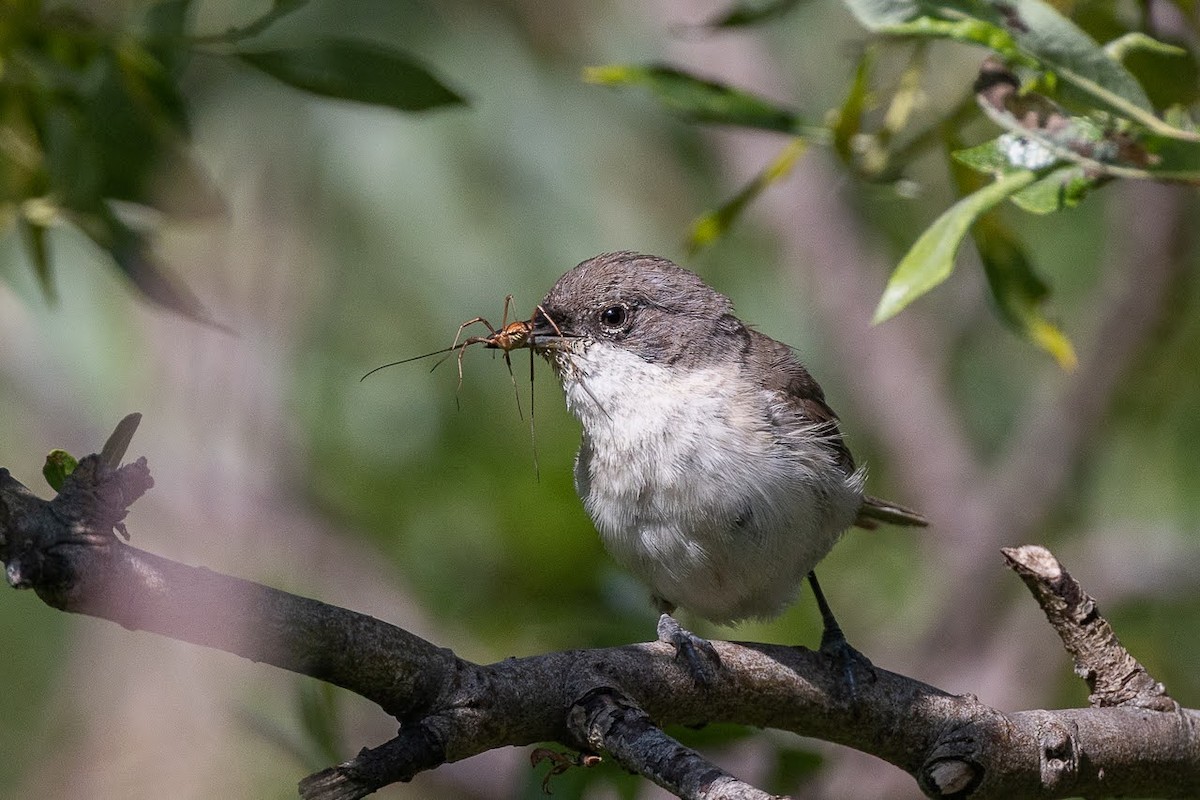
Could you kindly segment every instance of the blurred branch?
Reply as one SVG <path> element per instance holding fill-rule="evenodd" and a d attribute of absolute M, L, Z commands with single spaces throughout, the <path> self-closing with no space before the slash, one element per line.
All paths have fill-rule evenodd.
<path fill-rule="evenodd" d="M 372 700 L 402 723 L 396 739 L 304 780 L 300 794 L 314 800 L 343 800 L 364 796 L 387 784 L 501 746 L 557 741 L 585 752 L 599 751 L 685 798 L 763 798 L 765 794 L 722 771 L 666 734 L 661 725 L 728 722 L 793 731 L 866 751 L 905 770 L 930 797 L 1058 797 L 1101 794 L 1179 795 L 1200 793 L 1200 712 L 1178 708 L 1119 645 L 1087 596 L 1043 550 L 1036 559 L 1015 557 L 1044 608 L 1068 595 L 1076 612 L 1055 612 L 1054 625 L 1071 641 L 1101 641 L 1104 659 L 1078 655 L 1094 687 L 1112 687 L 1139 669 L 1142 690 L 1129 695 L 1096 689 L 1090 709 L 1003 713 L 969 696 L 955 696 L 908 677 L 871 667 L 868 677 L 847 690 L 840 659 L 802 648 L 750 643 L 714 642 L 722 667 L 710 685 L 697 684 L 669 646 L 658 642 L 613 648 L 559 652 L 478 666 L 381 620 L 208 570 L 185 566 L 126 545 L 113 532 L 134 502 L 153 484 L 144 458 L 119 468 L 95 454 L 82 458 L 53 501 L 41 500 L 0 467 L 0 555 L 12 586 L 33 588 L 48 605 L 222 650 L 334 683 Z M 114 435 L 113 453 L 130 435 L 128 418 Z"/>

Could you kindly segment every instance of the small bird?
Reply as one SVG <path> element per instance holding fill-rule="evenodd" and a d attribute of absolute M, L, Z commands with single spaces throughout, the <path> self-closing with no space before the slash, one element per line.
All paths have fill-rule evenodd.
<path fill-rule="evenodd" d="M 535 313 L 530 345 L 550 361 L 563 387 L 567 407 L 582 425 L 582 439 L 574 467 L 575 486 L 611 557 L 648 584 L 660 613 L 659 638 L 672 642 L 695 666 L 697 645 L 715 659 L 711 646 L 683 629 L 671 616 L 678 607 L 716 623 L 774 617 L 793 601 L 808 575 L 825 621 L 824 641 L 843 640 L 812 571 L 850 526 L 875 527 L 878 522 L 923 526 L 927 522 L 918 513 L 864 494 L 865 471 L 856 465 L 821 389 L 789 347 L 753 329 L 734 316 L 732 302 L 693 273 L 661 257 L 617 251 L 586 260 L 560 277 Z"/>

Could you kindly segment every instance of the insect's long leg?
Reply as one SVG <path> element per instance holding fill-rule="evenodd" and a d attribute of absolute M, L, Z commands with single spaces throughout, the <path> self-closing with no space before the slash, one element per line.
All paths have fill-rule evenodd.
<path fill-rule="evenodd" d="M 551 326 L 557 335 L 562 336 L 562 332 L 557 324 L 541 304 L 539 304 L 535 307 L 535 311 L 540 312 Z"/>
<path fill-rule="evenodd" d="M 374 368 L 365 374 L 360 378 L 360 382 L 364 380 L 372 374 L 383 369 L 412 362 L 433 356 L 443 354 L 447 354 L 435 364 L 434 369 L 452 355 L 456 349 L 461 349 L 457 345 L 454 347 L 444 348 L 420 355 L 384 364 Z"/>
<path fill-rule="evenodd" d="M 504 330 L 508 325 L 508 321 L 507 319 L 513 298 L 511 293 L 506 295 L 503 308 L 501 330 Z"/>
<path fill-rule="evenodd" d="M 519 416 L 524 418 L 519 389 L 516 382 L 510 354 L 512 350 L 524 347 L 530 348 L 530 430 L 535 476 L 540 481 L 540 467 L 538 462 L 534 413 L 534 370 L 535 352 L 532 339 L 534 320 L 515 320 L 509 324 L 508 317 L 512 308 L 513 295 L 509 294 L 505 298 L 501 327 L 497 329 L 484 317 L 476 317 L 462 323 L 456 332 L 452 345 L 448 348 L 384 365 L 368 372 L 367 376 L 384 367 L 406 363 L 430 356 L 445 354 L 430 369 L 434 370 L 457 352 L 458 382 L 455 395 L 456 404 L 461 410 L 460 395 L 464 379 L 463 361 L 466 349 L 473 344 L 482 344 L 487 348 L 501 351 L 512 383 Z M 488 335 L 463 337 L 464 333 L 471 325 L 482 324 L 488 329 Z M 541 312 L 556 333 L 561 336 L 561 329 L 540 304 L 535 310 Z"/>
<path fill-rule="evenodd" d="M 537 450 L 535 426 L 534 421 L 535 393 L 534 376 L 534 350 L 530 347 L 530 427 L 532 455 L 535 474 L 535 480 L 540 481 L 540 469 L 538 461 Z"/>
<path fill-rule="evenodd" d="M 503 358 L 506 364 L 514 390 L 514 394 L 518 410 L 519 418 L 524 421 L 523 412 L 518 389 L 512 367 L 510 356 L 508 351 L 503 351 Z"/>
<path fill-rule="evenodd" d="M 456 409 L 461 411 L 460 394 L 463 382 L 463 357 L 466 349 L 470 344 L 487 341 L 488 337 L 473 337 L 468 338 L 463 344 L 458 354 L 457 362 L 458 380 L 455 397 L 456 401 Z M 497 331 L 487 319 L 479 316 L 462 323 L 456 333 L 453 346 L 456 346 L 464 330 L 473 324 L 482 324 L 488 329 L 490 336 L 494 337 Z M 439 365 L 435 363 L 434 368 Z"/>
<path fill-rule="evenodd" d="M 457 409 L 461 410 L 460 399 L 460 395 L 463 382 L 463 358 L 467 347 L 472 344 L 483 343 L 488 342 L 491 337 L 472 336 L 463 342 L 459 349 L 457 359 L 458 381 L 455 396 Z M 476 321 L 485 323 L 492 332 L 492 336 L 495 336 L 495 331 L 487 321 L 481 319 Z"/>
<path fill-rule="evenodd" d="M 475 317 L 461 324 L 455 336 L 451 349 L 457 347 L 461 336 L 465 329 L 474 324 L 483 324 L 488 330 L 490 335 L 494 337 L 497 331 L 486 318 L 480 317 Z M 463 343 L 463 348 L 472 343 L 487 341 L 488 337 L 471 337 Z M 462 356 L 462 351 L 460 351 L 459 358 L 459 388 L 460 390 L 463 378 L 461 364 Z"/>

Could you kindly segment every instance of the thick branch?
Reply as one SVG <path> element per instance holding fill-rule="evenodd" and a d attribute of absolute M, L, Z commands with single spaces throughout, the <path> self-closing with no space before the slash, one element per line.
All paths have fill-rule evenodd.
<path fill-rule="evenodd" d="M 385 784 L 501 746 L 553 741 L 601 752 L 686 797 L 764 797 L 661 732 L 664 724 L 700 725 L 723 721 L 792 731 L 869 752 L 907 771 L 930 797 L 978 798 L 1132 794 L 1182 797 L 1200 793 L 1200 712 L 1149 704 L 1074 710 L 1001 713 L 968 696 L 954 696 L 910 678 L 875 668 L 847 692 L 842 662 L 804 648 L 714 641 L 722 667 L 710 685 L 698 686 L 664 643 L 545 654 L 483 666 L 469 662 L 380 620 L 200 568 L 185 566 L 126 545 L 112 533 L 130 503 L 151 483 L 144 460 L 115 470 L 93 455 L 84 460 L 54 501 L 41 501 L 0 468 L 0 552 L 12 584 L 33 588 L 50 605 L 230 652 L 335 683 L 369 698 L 402 721 L 397 739 L 304 781 L 303 796 L 331 800 L 361 797 Z"/>
<path fill-rule="evenodd" d="M 113 534 L 113 523 L 125 515 L 115 513 L 111 498 L 129 496 L 127 482 L 105 475 L 97 456 L 84 458 L 57 498 L 48 502 L 36 497 L 0 467 L 0 553 L 10 585 L 33 589 L 49 605 L 65 611 L 109 619 L 129 629 L 147 631 L 214 648 L 327 681 L 367 697 L 401 720 L 426 713 L 420 700 L 437 695 L 438 683 L 456 662 L 454 655 L 408 632 L 368 616 L 202 568 L 184 565 L 125 544 Z M 124 470 L 145 470 L 142 459 Z"/>

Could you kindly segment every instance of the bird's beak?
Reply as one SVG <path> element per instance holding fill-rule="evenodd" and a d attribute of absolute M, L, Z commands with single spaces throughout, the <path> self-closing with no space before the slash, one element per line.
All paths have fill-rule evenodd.
<path fill-rule="evenodd" d="M 530 336 L 531 347 L 539 353 L 543 353 L 566 349 L 570 341 L 576 337 L 558 323 L 553 312 L 539 306 L 532 319 L 533 327 Z"/>

